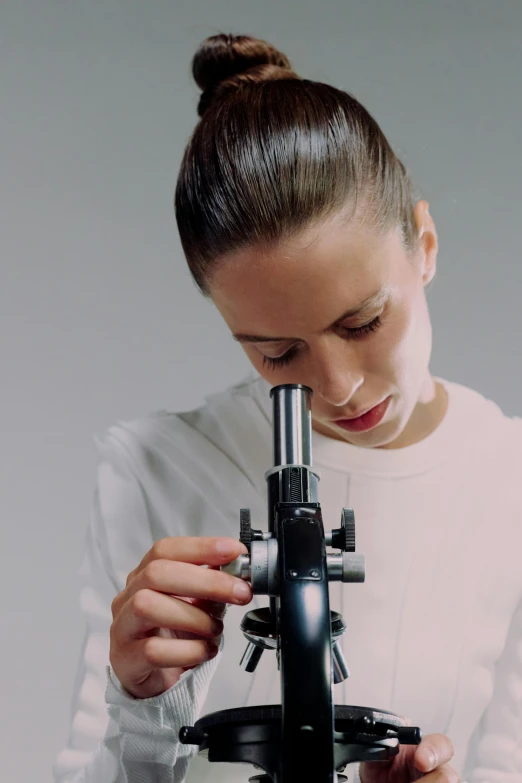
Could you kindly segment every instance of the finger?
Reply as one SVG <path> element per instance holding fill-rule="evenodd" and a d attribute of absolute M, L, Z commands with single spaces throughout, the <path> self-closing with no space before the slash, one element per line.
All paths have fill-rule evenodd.
<path fill-rule="evenodd" d="M 204 599 L 188 598 L 187 600 L 210 615 L 219 619 L 223 619 L 228 607 L 228 603 L 209 599 Z M 214 570 L 219 570 L 219 566 L 208 566 L 209 569 Z"/>
<path fill-rule="evenodd" d="M 212 617 L 223 620 L 229 605 L 225 602 L 216 601 L 207 599 L 186 599 L 194 606 L 200 609 Z"/>
<path fill-rule="evenodd" d="M 209 599 L 201 599 L 184 596 L 177 596 L 175 597 L 201 609 L 214 617 L 223 617 L 228 607 L 228 603 Z"/>
<path fill-rule="evenodd" d="M 124 592 L 127 601 L 136 591 L 143 589 L 150 589 L 176 596 L 225 603 L 243 604 L 252 599 L 252 590 L 249 584 L 240 578 L 219 570 L 203 568 L 190 563 L 180 562 L 172 562 L 168 560 L 153 560 L 138 573 Z M 236 589 L 242 591 L 236 594 Z"/>
<path fill-rule="evenodd" d="M 158 668 L 180 667 L 187 668 L 208 660 L 217 654 L 218 646 L 209 640 L 184 640 L 170 639 L 155 636 L 137 641 L 135 647 L 137 656 L 143 659 L 151 666 Z"/>
<path fill-rule="evenodd" d="M 446 735 L 440 734 L 431 734 L 424 737 L 415 752 L 413 761 L 418 770 L 423 772 L 427 772 L 436 768 L 450 761 L 454 754 L 454 749 L 450 740 Z"/>
<path fill-rule="evenodd" d="M 143 571 L 159 558 L 152 555 L 164 552 L 168 555 L 172 555 L 174 560 L 207 567 L 201 568 L 196 572 L 198 581 L 201 572 L 209 570 L 218 571 L 220 566 L 247 552 L 246 546 L 236 539 L 219 537 L 170 537 L 158 541 L 142 560 L 140 564 L 128 575 L 125 589 L 115 596 L 111 606 L 113 618 L 117 615 L 129 598 L 136 590 L 146 586 L 155 587 L 152 583 L 148 584 L 143 579 Z M 182 589 L 177 590 L 173 588 L 164 592 L 181 593 L 185 596 L 191 595 Z M 227 544 L 229 554 L 225 554 L 226 549 L 219 551 L 220 544 Z M 202 559 L 218 561 L 213 563 L 200 563 Z M 218 599 L 225 602 L 225 597 L 217 596 L 212 600 Z M 220 607 L 219 611 L 222 617 L 225 610 Z M 140 582 L 135 581 L 141 577 Z M 234 580 L 230 575 L 225 575 Z"/>
<path fill-rule="evenodd" d="M 155 628 L 159 628 L 190 633 L 205 637 L 215 637 L 221 634 L 223 630 L 223 624 L 222 620 L 212 617 L 201 609 L 175 597 L 166 595 L 152 590 L 140 590 L 131 597 L 113 623 L 113 633 L 125 640 L 141 637 L 149 631 Z"/>
<path fill-rule="evenodd" d="M 460 776 L 454 768 L 448 764 L 444 763 L 428 773 L 422 775 L 422 783 L 460 783 Z"/>
<path fill-rule="evenodd" d="M 180 667 L 185 669 L 192 668 L 216 656 L 218 652 L 218 647 L 212 640 L 194 639 L 184 640 L 172 639 L 156 636 L 133 641 L 129 648 L 125 648 L 125 678 L 127 682 L 141 683 L 144 677 L 148 677 L 154 669 Z M 117 662 L 117 658 L 122 656 L 120 651 L 119 656 L 113 656 L 111 660 L 113 668 Z"/>
<path fill-rule="evenodd" d="M 200 565 L 219 566 L 230 562 L 242 554 L 249 554 L 246 546 L 237 539 L 230 537 L 213 537 L 199 536 L 195 537 L 173 536 L 158 540 L 146 554 L 135 570 L 135 575 L 153 560 L 160 559 L 172 560 Z"/>

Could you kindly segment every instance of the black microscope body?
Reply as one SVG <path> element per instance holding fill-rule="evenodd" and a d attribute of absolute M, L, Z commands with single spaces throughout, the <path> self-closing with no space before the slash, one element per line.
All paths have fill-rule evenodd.
<path fill-rule="evenodd" d="M 264 772 L 249 778 L 250 783 L 333 783 L 347 779 L 339 773 L 349 762 L 387 760 L 398 753 L 400 744 L 420 744 L 421 729 L 407 725 L 403 717 L 381 709 L 333 704 L 332 685 L 350 676 L 337 640 L 346 627 L 340 614 L 330 610 L 329 581 L 363 582 L 365 577 L 364 556 L 355 553 L 355 522 L 353 509 L 342 508 L 340 527 L 325 534 L 318 494 L 319 475 L 312 467 L 311 440 L 311 388 L 300 384 L 283 384 L 270 389 L 273 402 L 273 466 L 265 475 L 268 493 L 268 533 L 251 527 L 250 509 L 240 509 L 240 539 L 249 551 L 220 569 L 249 581 L 255 594 L 269 595 L 269 606 L 246 613 L 240 626 L 249 643 L 239 665 L 253 673 L 264 650 L 275 650 L 281 678 L 281 704 L 234 708 L 214 712 L 181 729 L 178 737 L 182 743 L 199 745 L 199 753 L 212 761 L 249 763 Z M 326 546 L 340 550 L 340 554 L 327 553 Z"/>

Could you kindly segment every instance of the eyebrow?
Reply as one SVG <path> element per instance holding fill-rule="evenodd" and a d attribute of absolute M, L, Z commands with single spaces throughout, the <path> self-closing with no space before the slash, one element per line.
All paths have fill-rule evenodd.
<path fill-rule="evenodd" d="M 367 298 L 361 303 L 354 308 L 347 310 L 328 327 L 323 331 L 326 331 L 337 326 L 344 320 L 358 316 L 377 305 L 384 303 L 389 296 L 390 291 L 388 287 L 383 287 Z M 239 342 L 251 343 L 258 342 L 274 342 L 297 339 L 293 337 L 271 337 L 240 333 L 235 333 L 232 338 Z"/>

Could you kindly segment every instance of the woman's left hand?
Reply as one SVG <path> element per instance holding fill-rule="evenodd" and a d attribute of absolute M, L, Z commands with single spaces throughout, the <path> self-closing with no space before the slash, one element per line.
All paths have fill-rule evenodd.
<path fill-rule="evenodd" d="M 456 771 L 448 763 L 454 755 L 454 749 L 448 737 L 442 734 L 432 734 L 424 737 L 419 745 L 400 745 L 399 753 L 389 760 L 364 762 L 360 762 L 359 773 L 361 783 L 410 783 L 424 777 L 423 783 L 459 783 L 460 778 Z"/>

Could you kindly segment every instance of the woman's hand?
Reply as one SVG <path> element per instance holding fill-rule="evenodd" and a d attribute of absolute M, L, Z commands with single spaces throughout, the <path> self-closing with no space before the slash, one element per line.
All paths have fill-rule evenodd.
<path fill-rule="evenodd" d="M 249 554 L 246 546 L 236 539 L 212 537 L 167 537 L 156 542 L 139 564 L 128 576 L 125 589 L 116 596 L 112 603 L 113 620 L 110 631 L 110 663 L 122 686 L 132 695 L 138 698 L 147 698 L 161 694 L 174 685 L 185 671 L 217 655 L 223 628 L 222 619 L 227 603 L 244 605 L 252 599 L 252 590 L 248 583 L 225 572 L 219 571 L 219 566 L 229 563 L 241 554 Z M 243 590 L 243 597 L 236 596 L 233 589 L 239 585 Z M 225 546 L 225 550 L 218 550 L 221 544 Z"/>
<path fill-rule="evenodd" d="M 423 778 L 423 783 L 458 783 L 460 779 L 458 774 L 448 763 L 453 756 L 454 750 L 449 738 L 442 734 L 432 734 L 424 737 L 419 745 L 400 745 L 399 753 L 391 759 L 383 761 L 361 762 L 359 772 L 361 783 L 408 783 Z"/>

